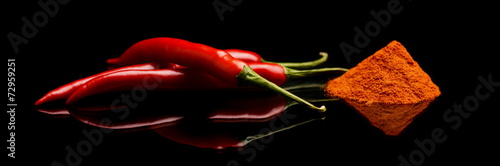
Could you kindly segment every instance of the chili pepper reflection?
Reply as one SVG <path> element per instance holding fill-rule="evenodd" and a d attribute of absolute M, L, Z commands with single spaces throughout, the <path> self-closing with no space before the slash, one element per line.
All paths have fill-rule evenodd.
<path fill-rule="evenodd" d="M 276 133 L 290 129 L 318 120 L 323 120 L 324 116 L 320 118 L 313 118 L 305 121 L 279 128 L 273 131 L 267 131 L 261 130 L 259 134 L 253 135 L 248 134 L 252 132 L 241 133 L 241 129 L 237 127 L 232 127 L 235 123 L 228 124 L 229 123 L 222 123 L 206 122 L 190 124 L 191 123 L 182 123 L 175 125 L 156 128 L 152 129 L 165 138 L 166 138 L 179 143 L 190 145 L 195 147 L 204 148 L 219 149 L 242 148 L 253 141 L 270 136 Z M 236 123 L 237 124 L 246 124 L 256 129 L 263 129 L 262 127 L 258 127 L 253 124 L 249 125 L 248 123 Z"/>
<path fill-rule="evenodd" d="M 162 136 L 168 139 L 176 142 L 201 148 L 220 149 L 237 148 L 241 148 L 253 141 L 297 126 L 324 118 L 315 118 L 299 123 L 280 128 L 274 131 L 270 131 L 266 133 L 261 133 L 257 135 L 252 135 L 264 127 L 255 122 L 267 122 L 277 118 L 280 115 L 290 106 L 297 103 L 287 103 L 284 97 L 277 95 L 271 95 L 269 96 L 263 96 L 256 98 L 250 98 L 246 97 L 240 98 L 234 98 L 229 100 L 225 100 L 223 106 L 218 109 L 213 110 L 207 114 L 208 121 L 182 121 L 178 124 L 162 127 L 151 126 L 153 130 Z M 230 123 L 219 123 L 221 122 L 232 122 Z M 243 122 L 253 122 L 251 123 L 241 123 Z M 247 129 L 242 131 L 242 128 Z"/>
<path fill-rule="evenodd" d="M 242 147 L 254 140 L 264 137 L 265 135 L 246 137 L 255 133 L 264 127 L 262 122 L 267 122 L 277 117 L 281 114 L 290 106 L 296 104 L 287 102 L 286 98 L 279 95 L 263 92 L 248 92 L 244 93 L 230 92 L 224 93 L 218 91 L 219 95 L 209 94 L 196 94 L 199 96 L 212 96 L 212 98 L 205 98 L 205 100 L 199 101 L 188 100 L 188 98 L 192 98 L 193 94 L 188 93 L 176 94 L 164 100 L 157 100 L 157 97 L 151 97 L 154 101 L 144 101 L 141 106 L 131 111 L 127 117 L 123 117 L 122 114 L 118 114 L 112 110 L 97 111 L 88 107 L 84 110 L 72 109 L 69 110 L 70 115 L 84 123 L 102 128 L 135 130 L 140 129 L 152 129 L 162 136 L 172 141 L 201 148 L 221 149 Z M 110 119 L 111 124 L 102 124 L 101 120 L 105 118 Z M 163 94 L 151 94 L 165 96 L 164 92 Z M 166 107 L 165 101 L 170 101 Z M 187 109 L 185 105 L 191 105 Z"/>
<path fill-rule="evenodd" d="M 266 94 L 255 96 L 250 95 L 249 97 L 239 96 L 211 97 L 194 105 L 192 100 L 186 99 L 193 94 L 186 94 L 182 96 L 178 95 L 172 95 L 177 97 L 164 100 L 169 101 L 168 107 L 163 100 L 147 101 L 140 104 L 144 107 L 139 107 L 127 113 L 126 118 L 123 113 L 119 113 L 113 110 L 107 110 L 97 111 L 94 109 L 89 112 L 90 107 L 82 109 L 69 109 L 70 115 L 87 124 L 103 128 L 120 129 L 128 129 L 151 126 L 167 123 L 173 123 L 185 118 L 190 119 L 194 119 L 202 121 L 225 122 L 259 122 L 269 120 L 283 112 L 287 103 L 285 98 L 279 95 L 271 94 Z M 110 119 L 113 123 L 109 125 L 103 125 L 99 122 L 104 118 Z M 185 105 L 191 105 L 187 109 Z"/>

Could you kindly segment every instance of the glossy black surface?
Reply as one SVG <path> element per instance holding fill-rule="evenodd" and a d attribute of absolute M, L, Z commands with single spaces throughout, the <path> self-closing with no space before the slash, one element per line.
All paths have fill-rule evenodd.
<path fill-rule="evenodd" d="M 230 10 L 226 11 L 222 23 L 212 3 L 230 4 L 224 0 L 199 2 L 192 1 L 174 2 L 135 2 L 71 1 L 61 6 L 54 17 L 48 16 L 48 22 L 25 44 L 20 44 L 18 53 L 14 52 L 6 37 L 3 50 L 9 58 L 16 58 L 16 89 L 18 104 L 16 115 L 16 159 L 7 159 L 9 165 L 18 165 L 35 162 L 39 165 L 53 165 L 54 161 L 66 165 L 68 156 L 75 165 L 292 165 L 304 164 L 315 165 L 323 164 L 334 165 L 399 165 L 401 156 L 411 164 L 409 157 L 413 155 L 413 164 L 434 165 L 484 165 L 495 162 L 498 155 L 498 87 L 486 88 L 479 78 L 500 82 L 497 54 L 498 40 L 498 26 L 495 5 L 477 1 L 444 3 L 417 1 L 393 1 L 305 2 L 234 1 Z M 396 137 L 385 136 L 382 132 L 369 124 L 366 119 L 342 102 L 324 102 L 329 110 L 320 116 L 303 106 L 291 106 L 281 118 L 269 121 L 240 123 L 223 127 L 241 139 L 284 125 L 299 123 L 312 118 L 326 116 L 325 120 L 312 122 L 251 143 L 245 149 L 219 150 L 200 148 L 166 139 L 153 130 L 106 130 L 82 123 L 78 118 L 63 116 L 53 116 L 38 112 L 32 104 L 48 91 L 69 82 L 106 70 L 105 59 L 116 57 L 132 44 L 143 39 L 160 36 L 175 37 L 206 44 L 218 48 L 234 48 L 251 50 L 260 53 L 265 59 L 273 61 L 305 61 L 315 59 L 320 51 L 328 52 L 330 56 L 327 66 L 352 67 L 393 40 L 398 40 L 405 46 L 413 57 L 441 89 L 442 95 L 402 133 Z M 380 24 L 380 33 L 372 33 L 370 41 L 347 61 L 339 46 L 343 42 L 353 45 L 357 26 L 362 30 L 375 19 L 369 11 L 387 10 L 387 3 L 399 2 L 400 13 L 391 15 L 391 20 L 385 27 Z M 4 34 L 11 32 L 21 35 L 23 25 L 22 16 L 30 20 L 35 13 L 42 10 L 37 1 L 10 2 L 4 6 Z M 153 106 L 159 110 L 172 109 L 183 111 L 183 106 L 157 103 L 163 103 L 162 95 L 150 93 L 145 101 L 136 103 L 141 107 Z M 464 116 L 447 110 L 457 110 L 458 105 L 473 104 L 478 86 L 484 86 L 479 93 L 490 95 L 478 101 L 475 108 Z M 186 106 L 201 106 L 205 101 L 194 94 Z M 194 119 L 195 123 L 187 123 L 185 127 L 193 130 L 203 124 Z M 314 98 L 322 97 L 321 91 L 314 91 L 302 95 Z M 317 78 L 306 82 L 324 82 L 328 78 Z M 414 142 L 427 143 L 424 150 Z M 84 147 L 88 142 L 92 145 L 90 150 Z M 71 156 L 81 152 L 80 158 Z M 199 128 L 209 128 L 214 126 L 206 125 Z M 89 133 L 94 133 L 93 137 L 88 137 Z"/>

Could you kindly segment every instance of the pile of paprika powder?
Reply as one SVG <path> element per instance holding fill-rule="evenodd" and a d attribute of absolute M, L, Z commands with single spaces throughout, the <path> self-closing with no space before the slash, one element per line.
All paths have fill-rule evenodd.
<path fill-rule="evenodd" d="M 437 85 L 433 83 L 430 77 L 418 64 L 411 56 L 403 45 L 396 41 L 392 41 L 388 45 L 364 60 L 356 66 L 339 77 L 329 81 L 325 90 L 327 96 L 341 98 L 357 110 L 370 121 L 372 125 L 380 129 L 387 135 L 397 135 L 412 122 L 415 116 L 419 114 L 427 107 L 430 102 L 440 95 L 440 91 Z"/>

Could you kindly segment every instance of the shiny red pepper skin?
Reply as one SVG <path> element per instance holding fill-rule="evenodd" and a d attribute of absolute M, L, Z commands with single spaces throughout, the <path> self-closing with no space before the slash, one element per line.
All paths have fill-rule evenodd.
<path fill-rule="evenodd" d="M 127 70 L 120 72 L 116 72 L 98 77 L 96 77 L 86 83 L 75 91 L 73 93 L 65 103 L 70 104 L 82 98 L 96 94 L 124 90 L 129 90 L 138 86 L 143 86 L 148 82 L 156 81 L 159 83 L 153 88 L 156 90 L 203 90 L 226 89 L 235 89 L 239 87 L 233 84 L 229 84 L 203 72 L 186 68 L 182 69 L 169 69 L 147 70 Z M 287 78 L 284 68 L 280 65 L 269 63 L 250 63 L 249 66 L 255 71 L 272 82 L 278 85 L 281 85 L 285 83 Z"/>
<path fill-rule="evenodd" d="M 237 59 L 239 59 L 245 62 L 263 62 L 263 60 L 261 56 L 255 52 L 251 51 L 236 49 L 225 49 L 224 51 L 228 52 L 230 55 Z"/>
<path fill-rule="evenodd" d="M 276 85 L 280 86 L 286 83 L 287 79 L 287 74 L 288 74 L 284 67 L 280 65 L 272 63 L 248 63 L 249 67 L 258 74 L 271 82 L 275 83 Z"/>
<path fill-rule="evenodd" d="M 203 71 L 229 84 L 238 85 L 238 80 L 236 76 L 240 74 L 243 70 L 243 67 L 248 65 L 246 63 L 240 60 L 233 58 L 230 54 L 225 51 L 214 48 L 206 45 L 195 43 L 180 39 L 164 37 L 160 37 L 158 38 L 152 38 L 141 41 L 133 45 L 129 48 L 121 55 L 117 64 L 119 66 L 126 66 L 149 61 L 150 62 L 172 63 L 176 64 L 197 70 Z"/>

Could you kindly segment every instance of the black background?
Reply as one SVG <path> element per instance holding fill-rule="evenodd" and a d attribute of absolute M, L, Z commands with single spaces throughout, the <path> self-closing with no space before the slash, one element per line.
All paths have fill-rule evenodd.
<path fill-rule="evenodd" d="M 353 67 L 359 62 L 394 39 L 400 41 L 440 88 L 443 94 L 398 137 L 388 137 L 373 127 L 355 111 L 339 102 L 326 104 L 329 110 L 324 121 L 316 122 L 274 135 L 272 142 L 265 144 L 265 148 L 257 151 L 255 159 L 246 162 L 247 157 L 238 153 L 195 148 L 168 140 L 149 130 L 133 132 L 118 132 L 106 135 L 102 144 L 94 148 L 90 155 L 83 157 L 81 165 L 153 165 L 192 165 L 197 164 L 224 165 L 231 160 L 239 161 L 241 165 L 347 164 L 352 165 L 371 164 L 399 165 L 398 155 L 407 157 L 413 150 L 418 149 L 413 140 L 430 138 L 432 130 L 439 127 L 445 129 L 448 138 L 443 144 L 437 144 L 433 154 L 425 158 L 424 165 L 451 165 L 455 164 L 482 165 L 495 162 L 498 155 L 498 116 L 493 115 L 498 109 L 498 92 L 493 93 L 487 100 L 481 101 L 478 109 L 456 130 L 450 130 L 450 124 L 443 121 L 442 114 L 455 103 L 461 104 L 467 96 L 473 95 L 480 75 L 486 78 L 491 72 L 493 80 L 500 81 L 500 75 L 497 64 L 498 24 L 494 9 L 495 4 L 476 1 L 441 3 L 417 0 L 400 2 L 404 9 L 400 14 L 393 15 L 390 24 L 382 29 L 359 54 L 354 54 L 349 64 L 338 47 L 342 41 L 353 44 L 354 26 L 362 28 L 373 19 L 369 12 L 385 9 L 388 1 L 324 1 L 276 2 L 243 0 L 231 11 L 225 12 L 223 22 L 219 18 L 211 1 L 200 2 L 196 1 L 168 2 L 136 1 L 132 2 L 73 1 L 61 6 L 59 12 L 26 44 L 21 44 L 19 53 L 15 54 L 5 36 L 2 50 L 3 54 L 16 59 L 16 96 L 18 105 L 16 116 L 16 159 L 8 159 L 8 163 L 36 163 L 40 165 L 49 165 L 54 161 L 64 162 L 67 145 L 74 146 L 84 137 L 80 131 L 95 129 L 72 118 L 54 118 L 36 111 L 33 103 L 46 92 L 68 82 L 106 70 L 105 60 L 119 55 L 132 44 L 143 39 L 162 36 L 179 38 L 220 48 L 236 48 L 256 51 L 267 59 L 275 61 L 303 61 L 315 58 L 320 50 L 331 55 L 327 66 Z M 36 1 L 9 1 L 3 5 L 4 34 L 11 32 L 20 34 L 23 23 L 20 18 L 25 16 L 30 20 L 34 13 L 41 10 Z M 292 107 L 300 117 L 300 110 L 307 112 L 303 107 Z M 4 125 L 9 121 L 5 117 Z"/>

